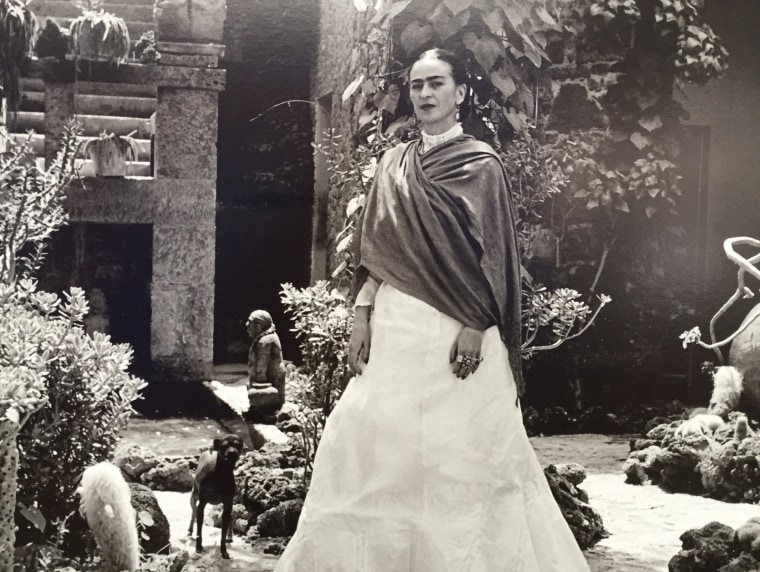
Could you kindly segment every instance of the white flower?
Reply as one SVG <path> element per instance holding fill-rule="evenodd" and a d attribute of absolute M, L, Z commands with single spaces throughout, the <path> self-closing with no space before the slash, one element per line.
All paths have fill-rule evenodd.
<path fill-rule="evenodd" d="M 684 332 L 678 337 L 683 340 L 682 344 L 684 349 L 688 347 L 686 346 L 691 343 L 698 343 L 701 339 L 701 332 L 699 327 L 695 327 L 690 330 Z"/>
<path fill-rule="evenodd" d="M 612 299 L 609 295 L 603 294 L 599 294 L 599 299 L 602 305 L 609 304 L 612 300 Z"/>

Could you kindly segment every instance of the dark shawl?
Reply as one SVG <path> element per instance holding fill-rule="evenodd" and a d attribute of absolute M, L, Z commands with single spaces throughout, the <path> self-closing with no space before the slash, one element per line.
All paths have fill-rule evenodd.
<path fill-rule="evenodd" d="M 521 283 L 517 238 L 506 173 L 500 158 L 489 145 L 464 135 L 434 147 L 420 155 L 420 142 L 401 144 L 387 151 L 380 162 L 353 241 L 353 250 L 358 257 L 354 285 L 356 293 L 369 273 L 405 293 L 419 299 L 470 327 L 482 330 L 496 324 L 506 345 L 519 396 L 523 393 L 521 358 Z"/>

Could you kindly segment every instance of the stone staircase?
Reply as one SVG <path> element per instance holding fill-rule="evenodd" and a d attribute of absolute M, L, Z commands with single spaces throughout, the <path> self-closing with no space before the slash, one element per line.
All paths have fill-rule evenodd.
<path fill-rule="evenodd" d="M 77 81 L 75 94 L 76 118 L 83 127 L 83 139 L 94 137 L 105 131 L 120 135 L 132 133 L 138 144 L 139 154 L 137 160 L 128 164 L 128 176 L 151 176 L 151 129 L 150 118 L 156 109 L 156 92 L 154 86 L 144 85 L 100 83 Z M 28 138 L 28 131 L 33 131 L 29 143 L 41 162 L 44 154 L 45 136 L 45 84 L 41 79 L 22 78 L 20 87 L 22 92 L 19 114 L 9 126 L 16 140 Z M 135 43 L 144 32 L 157 30 L 153 18 L 153 0 L 123 0 L 117 3 L 107 2 L 101 6 L 104 10 L 123 18 L 129 29 L 131 43 Z M 47 19 L 52 19 L 60 26 L 68 29 L 69 25 L 81 12 L 70 0 L 36 0 L 29 5 L 43 28 Z M 93 176 L 94 172 L 91 161 L 82 156 L 80 160 L 81 176 Z"/>

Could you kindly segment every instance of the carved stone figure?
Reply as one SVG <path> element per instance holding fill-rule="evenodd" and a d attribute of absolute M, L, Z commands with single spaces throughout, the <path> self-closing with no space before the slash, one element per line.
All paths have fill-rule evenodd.
<path fill-rule="evenodd" d="M 110 319 L 107 299 L 104 292 L 99 288 L 93 288 L 89 295 L 90 313 L 83 319 L 85 331 L 90 335 L 94 332 L 98 332 L 106 334 L 110 334 Z"/>
<path fill-rule="evenodd" d="M 248 393 L 250 405 L 249 416 L 252 420 L 262 420 L 272 416 L 285 402 L 285 369 L 282 363 L 282 353 L 281 344 L 270 314 L 263 310 L 255 310 L 249 315 L 246 326 L 251 342 L 248 357 Z"/>

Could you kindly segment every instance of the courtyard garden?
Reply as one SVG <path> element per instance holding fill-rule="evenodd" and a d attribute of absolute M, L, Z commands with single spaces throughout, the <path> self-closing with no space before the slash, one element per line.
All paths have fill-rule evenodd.
<path fill-rule="evenodd" d="M 43 26 L 26 0 L 0 0 L 0 60 L 3 104 L 0 147 L 0 572 L 273 570 L 298 523 L 325 423 L 353 376 L 346 360 L 354 309 L 350 286 L 355 268 L 355 234 L 380 158 L 391 146 L 421 137 L 408 94 L 407 71 L 417 53 L 433 46 L 447 47 L 467 60 L 470 83 L 461 119 L 466 132 L 491 145 L 505 163 L 517 221 L 523 291 L 521 348 L 527 385 L 521 416 L 553 495 L 593 571 L 736 572 L 760 569 L 760 353 L 754 341 L 760 329 L 760 309 L 750 303 L 760 281 L 760 240 L 731 234 L 724 244 L 730 291 L 703 292 L 695 270 L 693 174 L 685 168 L 691 134 L 680 90 L 721 80 L 731 56 L 707 21 L 703 0 L 532 0 L 401 0 L 375 3 L 355 0 L 340 8 L 356 24 L 340 94 L 334 96 L 331 128 L 314 133 L 313 160 L 325 190 L 319 224 L 326 245 L 323 278 L 301 285 L 278 279 L 279 322 L 270 307 L 240 318 L 250 339 L 237 340 L 238 363 L 212 365 L 214 251 L 218 93 L 224 89 L 223 53 L 224 1 L 157 0 L 118 4 L 133 19 L 127 22 L 96 1 L 55 7 L 70 17 L 47 17 Z M 223 507 L 206 507 L 202 553 L 188 529 L 205 454 L 220 450 L 220 439 L 232 432 L 244 443 L 235 463 L 229 534 L 222 534 Z M 101 241 L 81 224 L 117 224 L 135 244 L 150 243 L 146 263 L 138 256 L 118 268 L 105 258 L 83 271 L 84 245 Z M 138 337 L 125 344 L 109 315 L 109 304 L 131 309 L 146 316 Z M 251 120 L 264 125 L 274 113 L 319 102 L 286 97 Z M 56 260 L 55 239 L 73 226 L 74 263 Z M 140 275 L 126 303 L 99 287 Z M 279 336 L 292 332 L 298 351 L 286 350 Z M 20 134 L 18 121 L 38 128 Z M 137 269 L 150 266 L 147 279 Z"/>

